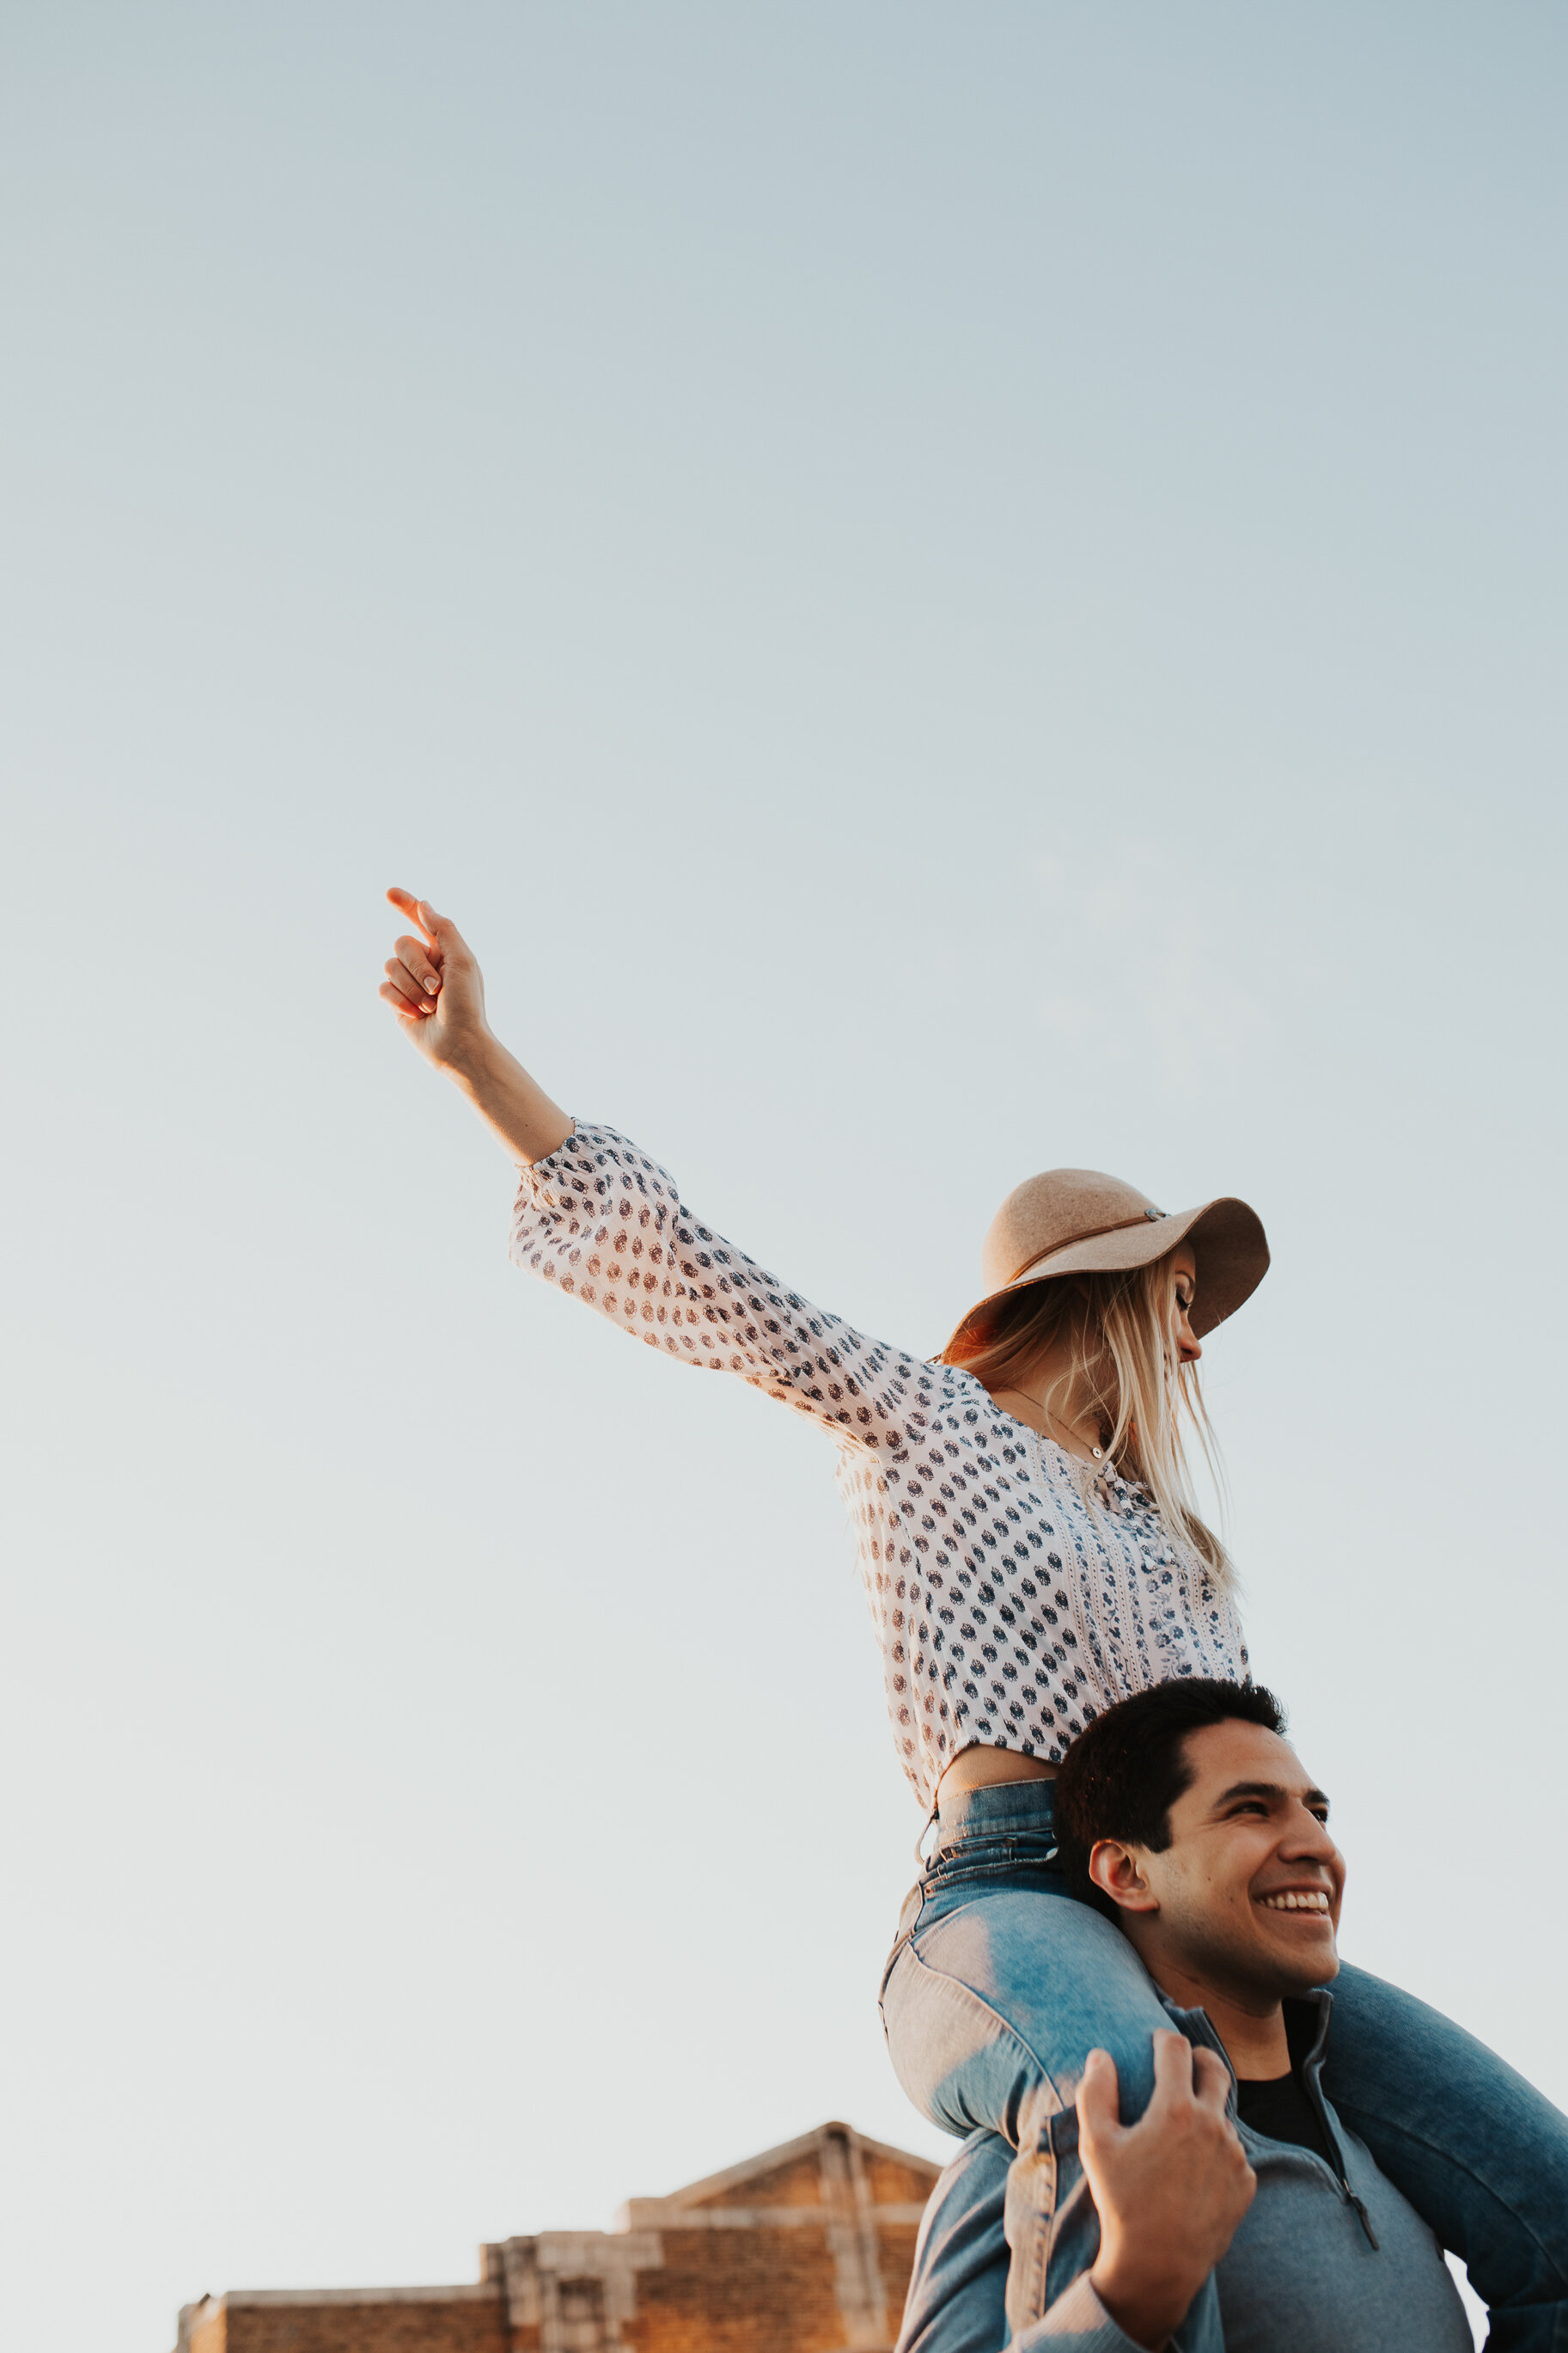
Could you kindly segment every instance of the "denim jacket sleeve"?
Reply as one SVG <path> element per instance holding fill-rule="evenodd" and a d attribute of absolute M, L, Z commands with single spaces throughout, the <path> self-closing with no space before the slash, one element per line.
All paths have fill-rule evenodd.
<path fill-rule="evenodd" d="M 1007 2353 L 1031 2353 L 1035 2346 L 1048 2347 L 1051 2353 L 1144 2353 L 1113 2321 L 1101 2304 L 1088 2274 L 1080 2274 L 1039 2320 L 1015 2338 Z"/>
<path fill-rule="evenodd" d="M 1074 2276 L 1045 2314 L 1008 2346 L 1005 2296 L 1009 2254 L 1005 2232 L 1005 2189 L 1012 2152 L 998 2135 L 976 2132 L 940 2179 L 922 2220 L 897 2353 L 1139 2353 L 1142 2351 L 1108 2316 L 1085 2272 Z"/>

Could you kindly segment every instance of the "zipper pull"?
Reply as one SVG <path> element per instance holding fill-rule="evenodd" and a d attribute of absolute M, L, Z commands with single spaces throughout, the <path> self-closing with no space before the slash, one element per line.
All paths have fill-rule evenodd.
<path fill-rule="evenodd" d="M 1345 2187 L 1346 2196 L 1357 2213 L 1363 2228 L 1373 2252 L 1380 2252 L 1380 2245 L 1373 2228 L 1365 2207 L 1361 2199 L 1351 2190 L 1347 2183 Z"/>

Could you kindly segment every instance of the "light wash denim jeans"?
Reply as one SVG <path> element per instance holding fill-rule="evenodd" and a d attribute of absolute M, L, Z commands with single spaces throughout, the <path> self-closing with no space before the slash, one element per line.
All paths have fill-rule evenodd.
<path fill-rule="evenodd" d="M 1123 2122 L 1139 2116 L 1152 2093 L 1152 2035 L 1171 2022 L 1133 1949 L 1108 1918 L 1071 1896 L 1056 1852 L 1052 1783 L 1034 1780 L 966 1792 L 941 1814 L 937 1849 L 906 1903 L 882 1987 L 882 2015 L 895 2070 L 913 2104 L 937 2126 L 963 2137 L 978 2128 L 1000 2132 L 1016 2153 L 1007 2181 L 1008 2327 L 1015 2335 L 1043 2315 L 1053 2230 L 1082 2228 L 1086 2196 L 1075 2154 L 1057 2156 L 1050 2120 L 1073 2105 L 1088 2050 L 1105 2047 L 1117 2063 Z M 1429 2007 L 1366 1973 L 1346 1966 L 1333 1981 L 1333 2025 L 1322 2085 L 1342 2117 L 1447 2246 L 1465 2261 L 1473 2287 L 1492 2311 L 1489 2353 L 1568 2353 L 1568 2119 L 1486 2047 Z M 1223 2353 L 1218 2300 L 1211 2277 L 1180 2330 L 1181 2353 Z"/>

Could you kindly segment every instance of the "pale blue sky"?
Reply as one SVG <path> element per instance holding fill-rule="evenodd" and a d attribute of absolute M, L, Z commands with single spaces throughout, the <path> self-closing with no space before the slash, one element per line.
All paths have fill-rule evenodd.
<path fill-rule="evenodd" d="M 1561 2005 L 1563 1745 L 1562 952 L 1565 18 L 1557 7 L 559 7 L 61 5 L 0 15 L 0 718 L 10 890 L 5 1999 L 11 2031 L 0 2336 L 70 2353 L 167 2353 L 178 2304 L 207 2288 L 471 2277 L 479 2238 L 582 2225 L 832 2116 L 934 2151 L 886 2067 L 873 2000 L 915 1838 L 823 1440 L 760 1398 L 662 1366 L 506 1269 L 507 1167 L 375 1002 L 391 880 L 429 892 L 479 946 L 498 1025 L 564 1101 L 646 1143 L 715 1223 L 813 1296 L 894 1341 L 932 1351 L 975 1290 L 980 1232 L 1007 1187 L 1044 1164 L 1105 1165 L 1171 1204 L 1241 1191 L 1269 1226 L 1275 1270 L 1208 1353 L 1258 1670 L 1286 1696 L 1351 1856 L 1346 1949 L 1458 2013 L 1568 2101 Z"/>

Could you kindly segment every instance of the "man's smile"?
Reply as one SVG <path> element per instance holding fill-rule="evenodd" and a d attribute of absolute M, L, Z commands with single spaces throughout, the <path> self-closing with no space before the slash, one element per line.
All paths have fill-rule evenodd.
<path fill-rule="evenodd" d="M 1321 1890 L 1285 1891 L 1257 1898 L 1265 1907 L 1278 1911 L 1302 1911 L 1322 1915 L 1330 1911 L 1331 1896 Z"/>

